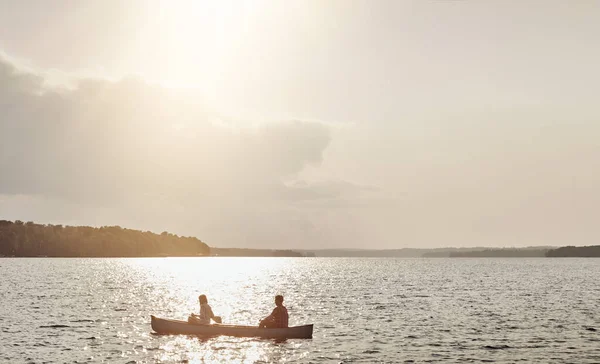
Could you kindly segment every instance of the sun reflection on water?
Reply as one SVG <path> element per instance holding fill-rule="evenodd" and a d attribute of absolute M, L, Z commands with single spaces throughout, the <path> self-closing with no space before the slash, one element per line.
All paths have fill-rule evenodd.
<path fill-rule="evenodd" d="M 244 324 L 255 325 L 259 317 L 252 318 L 247 314 L 254 312 L 256 307 L 263 306 L 268 302 L 267 308 L 271 306 L 275 294 L 285 294 L 289 287 L 285 287 L 278 278 L 291 268 L 294 262 L 283 259 L 271 259 L 210 257 L 212 258 L 190 258 L 136 259 L 128 260 L 126 264 L 131 264 L 131 268 L 138 271 L 146 283 L 155 287 L 154 297 L 168 307 L 167 312 L 171 314 L 176 314 L 179 319 L 186 318 L 190 312 L 198 312 L 197 296 L 201 294 L 206 294 L 215 314 L 222 316 L 224 323 Z"/>
<path fill-rule="evenodd" d="M 148 305 L 155 309 L 148 313 L 160 317 L 185 320 L 191 312 L 199 313 L 198 295 L 206 294 L 215 315 L 221 316 L 224 324 L 257 325 L 259 320 L 270 313 L 273 307 L 273 299 L 276 294 L 283 294 L 289 302 L 293 302 L 298 286 L 288 279 L 297 264 L 297 260 L 276 258 L 212 257 L 208 258 L 168 258 L 152 259 L 142 258 L 122 261 L 136 277 L 136 283 L 145 286 L 146 298 L 155 304 Z M 155 335 L 161 344 L 155 359 L 160 362 L 219 363 L 237 363 L 280 362 L 289 356 L 289 350 L 296 352 L 299 348 L 298 344 L 293 344 L 293 340 L 280 343 L 270 340 L 224 337 L 202 338 L 195 337 Z M 285 356 L 281 352 L 288 352 Z"/>

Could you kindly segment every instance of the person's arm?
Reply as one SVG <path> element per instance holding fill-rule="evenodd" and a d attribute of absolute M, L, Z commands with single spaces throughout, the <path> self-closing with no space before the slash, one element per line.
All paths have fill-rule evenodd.
<path fill-rule="evenodd" d="M 278 307 L 274 308 L 271 314 L 264 319 L 270 321 L 276 320 L 275 319 L 277 314 L 278 308 L 276 308 Z"/>

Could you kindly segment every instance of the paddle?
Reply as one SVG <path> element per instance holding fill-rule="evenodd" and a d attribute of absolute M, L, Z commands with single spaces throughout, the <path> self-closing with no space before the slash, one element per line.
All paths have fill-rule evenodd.
<path fill-rule="evenodd" d="M 222 323 L 222 319 L 221 316 L 213 316 L 213 318 L 212 318 L 216 323 L 220 324 Z M 192 313 L 191 314 L 189 318 L 188 317 L 188 322 L 190 322 L 190 318 L 193 320 L 199 319 L 200 316 L 196 314 Z"/>

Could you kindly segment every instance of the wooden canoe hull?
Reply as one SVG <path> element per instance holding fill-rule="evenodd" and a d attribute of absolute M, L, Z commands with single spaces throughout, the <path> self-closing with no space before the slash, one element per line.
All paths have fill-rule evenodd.
<path fill-rule="evenodd" d="M 216 324 L 212 325 L 203 325 L 191 324 L 186 321 L 165 319 L 155 317 L 151 315 L 151 324 L 152 328 L 156 333 L 163 334 L 177 334 L 207 336 L 217 336 L 222 335 L 240 337 L 255 337 L 281 339 L 290 339 L 294 338 L 303 339 L 312 339 L 313 325 L 308 325 L 283 328 L 259 328 L 255 326 L 245 326 L 223 325 Z"/>

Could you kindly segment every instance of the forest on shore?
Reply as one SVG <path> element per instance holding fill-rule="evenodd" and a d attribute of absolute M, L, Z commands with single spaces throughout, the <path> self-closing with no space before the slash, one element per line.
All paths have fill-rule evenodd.
<path fill-rule="evenodd" d="M 44 225 L 30 222 L 0 220 L 0 256 L 33 257 L 41 256 L 54 257 L 144 257 L 177 256 L 205 256 L 210 254 L 210 247 L 197 238 L 180 236 L 166 232 L 158 234 L 123 228 L 116 226 L 106 226 L 98 228 L 83 226 Z"/>
<path fill-rule="evenodd" d="M 600 257 L 600 245 L 596 245 L 594 246 L 580 246 L 582 247 L 570 246 L 562 247 L 555 249 L 549 250 L 546 254 L 547 257 Z"/>

